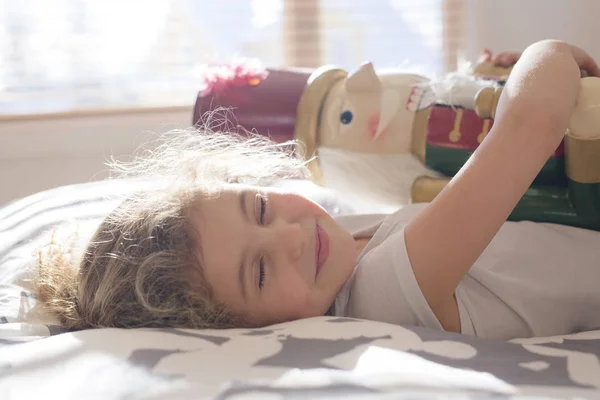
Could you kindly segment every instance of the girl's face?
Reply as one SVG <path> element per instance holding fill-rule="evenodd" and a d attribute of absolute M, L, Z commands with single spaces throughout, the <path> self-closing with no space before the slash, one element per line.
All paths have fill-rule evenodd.
<path fill-rule="evenodd" d="M 301 196 L 272 189 L 239 185 L 227 185 L 216 198 L 199 198 L 192 214 L 193 225 L 199 235 L 199 247 L 198 254 L 206 279 L 211 286 L 218 301 L 224 303 L 234 314 L 243 316 L 251 324 L 260 326 L 296 319 L 324 315 L 343 285 L 351 275 L 356 259 L 355 245 L 352 236 L 342 228 L 317 204 Z"/>

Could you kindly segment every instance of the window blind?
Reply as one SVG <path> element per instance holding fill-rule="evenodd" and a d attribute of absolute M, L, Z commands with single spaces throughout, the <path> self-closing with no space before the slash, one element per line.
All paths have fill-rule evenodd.
<path fill-rule="evenodd" d="M 268 66 L 314 67 L 331 63 L 351 70 L 365 61 L 372 61 L 378 67 L 419 66 L 428 71 L 437 72 L 454 69 L 462 43 L 462 0 L 127 0 L 0 0 L 0 114 L 42 113 L 104 108 L 190 105 L 194 102 L 202 64 L 228 62 L 240 57 L 256 58 Z"/>

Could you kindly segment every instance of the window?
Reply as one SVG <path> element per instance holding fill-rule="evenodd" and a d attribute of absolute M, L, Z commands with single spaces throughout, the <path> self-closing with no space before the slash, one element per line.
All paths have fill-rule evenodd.
<path fill-rule="evenodd" d="M 87 109 L 190 105 L 194 101 L 202 64 L 229 61 L 236 56 L 257 58 L 269 66 L 291 66 L 312 67 L 332 62 L 351 70 L 367 59 L 380 68 L 407 65 L 421 65 L 434 72 L 450 69 L 456 64 L 455 52 L 460 49 L 461 0 L 122 0 L 0 0 L 0 114 L 47 113 Z"/>

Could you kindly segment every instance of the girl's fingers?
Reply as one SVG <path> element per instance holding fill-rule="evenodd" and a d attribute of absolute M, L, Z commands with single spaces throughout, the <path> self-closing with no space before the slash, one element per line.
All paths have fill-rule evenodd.
<path fill-rule="evenodd" d="M 517 52 L 504 52 L 497 54 L 493 59 L 493 63 L 498 66 L 505 67 L 509 67 L 514 65 L 519 59 L 521 55 L 521 53 Z"/>
<path fill-rule="evenodd" d="M 481 53 L 479 58 L 479 62 L 491 62 L 492 58 L 492 52 L 488 49 L 484 49 Z"/>
<path fill-rule="evenodd" d="M 600 68 L 596 62 L 587 52 L 580 48 L 576 46 L 571 46 L 572 48 L 573 56 L 578 65 L 581 70 L 586 72 L 588 76 L 600 77 Z"/>

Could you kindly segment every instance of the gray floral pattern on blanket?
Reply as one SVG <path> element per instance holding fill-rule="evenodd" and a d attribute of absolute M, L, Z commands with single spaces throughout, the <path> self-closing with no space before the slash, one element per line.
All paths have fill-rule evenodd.
<path fill-rule="evenodd" d="M 600 398 L 600 331 L 571 335 L 567 337 L 529 339 L 506 343 L 441 332 L 415 327 L 404 327 L 362 320 L 319 317 L 257 329 L 195 331 L 178 329 L 94 330 L 63 334 L 13 346 L 0 346 L 0 376 L 7 371 L 16 379 L 32 370 L 41 370 L 40 383 L 56 380 L 57 368 L 42 357 L 31 357 L 32 353 L 44 347 L 48 358 L 61 360 L 60 374 L 76 373 L 81 382 L 87 382 L 78 393 L 82 395 L 95 388 L 90 382 L 112 382 L 110 399 L 136 393 L 134 397 L 167 391 L 183 398 L 195 398 L 198 393 L 214 398 L 227 399 L 251 398 L 260 394 L 277 398 L 311 398 L 354 395 L 368 396 L 394 393 L 394 398 L 438 399 L 442 388 L 446 399 L 455 394 L 470 399 L 518 399 L 522 396 L 541 396 L 527 398 L 564 398 L 564 394 L 582 399 Z M 373 384 L 368 375 L 355 374 L 357 370 L 367 371 L 375 366 L 401 382 L 395 386 Z M 372 349 L 389 352 L 370 358 L 375 364 L 360 367 Z M 140 380 L 134 393 L 126 382 L 133 370 Z M 282 377 L 295 371 L 302 374 L 293 379 L 294 384 L 278 382 Z M 416 363 L 409 371 L 423 371 L 406 381 L 406 366 Z M 420 387 L 407 384 L 425 380 L 433 385 Z M 443 377 L 454 373 L 453 385 L 448 386 Z M 383 368 L 376 365 L 388 363 L 396 356 L 400 357 L 397 362 Z M 440 372 L 435 368 L 447 368 Z"/>

